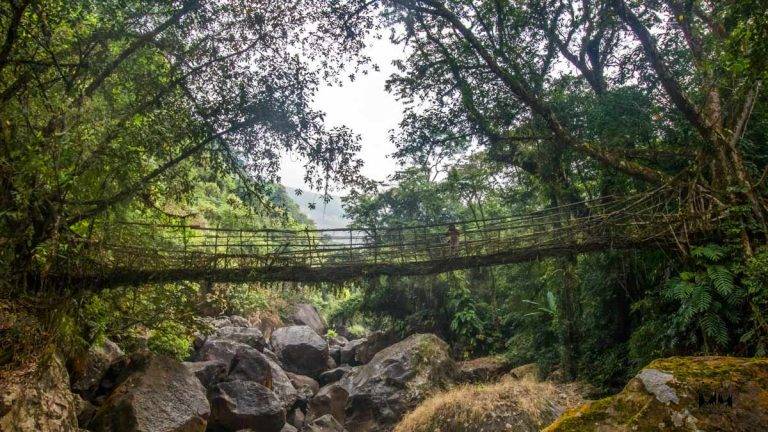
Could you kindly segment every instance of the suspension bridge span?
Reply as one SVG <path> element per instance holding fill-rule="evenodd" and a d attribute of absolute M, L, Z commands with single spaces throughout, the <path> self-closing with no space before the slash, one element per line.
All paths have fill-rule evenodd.
<path fill-rule="evenodd" d="M 721 216 L 712 211 L 694 212 L 666 189 L 659 190 L 618 200 L 608 197 L 552 208 L 501 217 L 399 227 L 357 227 L 334 229 L 288 229 L 232 227 L 207 227 L 184 224 L 150 224 L 139 222 L 118 222 L 97 231 L 107 233 L 99 239 L 82 235 L 71 239 L 69 248 L 77 251 L 77 260 L 66 259 L 57 265 L 57 275 L 74 283 L 85 283 L 102 287 L 198 280 L 233 283 L 282 281 L 305 282 L 336 282 L 379 275 L 404 276 L 434 274 L 455 270 L 531 261 L 543 258 L 598 251 L 643 248 L 674 248 L 711 229 Z"/>

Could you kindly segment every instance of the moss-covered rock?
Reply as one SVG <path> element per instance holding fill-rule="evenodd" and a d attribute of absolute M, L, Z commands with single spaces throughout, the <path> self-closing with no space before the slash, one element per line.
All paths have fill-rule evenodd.
<path fill-rule="evenodd" d="M 655 431 L 659 430 L 680 431 L 712 430 L 723 431 L 768 431 L 768 358 L 757 359 L 724 357 L 673 357 L 654 361 L 645 368 L 617 395 L 589 403 L 567 412 L 548 428 L 547 432 L 600 431 Z"/>

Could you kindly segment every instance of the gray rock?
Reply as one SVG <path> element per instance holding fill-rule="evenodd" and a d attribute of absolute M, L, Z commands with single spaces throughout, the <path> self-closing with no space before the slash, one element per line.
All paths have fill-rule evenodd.
<path fill-rule="evenodd" d="M 341 347 L 340 352 L 340 363 L 354 366 L 360 364 L 357 360 L 357 352 L 360 347 L 367 342 L 368 339 L 362 338 L 349 341 Z"/>
<path fill-rule="evenodd" d="M 366 364 L 371 361 L 374 356 L 380 351 L 393 344 L 397 341 L 394 334 L 380 331 L 376 331 L 371 333 L 365 338 L 365 342 L 358 346 L 355 353 L 355 359 L 358 364 Z"/>
<path fill-rule="evenodd" d="M 83 394 L 92 393 L 97 390 L 100 383 L 110 366 L 125 354 L 116 343 L 106 339 L 103 344 L 92 346 L 84 356 L 74 361 L 71 370 L 71 388 L 76 392 Z"/>
<path fill-rule="evenodd" d="M 287 415 L 287 422 L 299 429 L 303 428 L 305 424 L 305 414 L 300 408 L 296 407 L 290 411 Z"/>
<path fill-rule="evenodd" d="M 235 315 L 231 315 L 233 316 L 229 316 L 229 321 L 231 326 L 240 327 L 251 327 L 251 325 L 249 321 L 245 318 L 241 316 Z"/>
<path fill-rule="evenodd" d="M 220 382 L 225 380 L 227 376 L 229 365 L 221 360 L 208 360 L 210 361 L 196 362 L 183 362 L 184 366 L 198 378 L 205 389 L 210 389 Z"/>
<path fill-rule="evenodd" d="M 201 348 L 194 354 L 193 359 L 195 361 L 203 361 L 218 360 L 230 365 L 237 353 L 243 350 L 254 349 L 245 344 L 229 340 L 210 338 L 205 341 L 205 342 Z"/>
<path fill-rule="evenodd" d="M 268 359 L 261 353 L 257 350 L 248 346 L 237 348 L 235 355 L 232 360 L 229 372 L 227 376 L 227 381 L 254 381 L 272 390 L 272 368 Z"/>
<path fill-rule="evenodd" d="M 441 339 L 431 334 L 416 334 L 377 353 L 368 364 L 353 369 L 336 385 L 343 386 L 349 394 L 345 412 L 346 416 L 345 427 L 351 431 L 373 431 L 388 430 L 409 410 L 413 409 L 431 393 L 445 388 L 452 382 L 456 372 L 456 366 L 449 354 L 449 348 Z"/>
<path fill-rule="evenodd" d="M 89 424 L 91 430 L 99 432 L 201 432 L 205 430 L 210 411 L 204 388 L 200 382 L 186 367 L 176 360 L 162 356 L 148 356 L 141 362 L 132 363 L 132 372 L 110 395 Z"/>
<path fill-rule="evenodd" d="M 346 432 L 347 430 L 343 427 L 341 423 L 336 420 L 332 415 L 326 415 L 316 419 L 307 425 L 306 432 Z"/>
<path fill-rule="evenodd" d="M 329 355 L 335 362 L 338 365 L 342 364 L 341 357 L 341 350 L 343 346 L 349 342 L 345 337 L 338 335 L 328 339 L 329 349 Z"/>
<path fill-rule="evenodd" d="M 308 417 L 311 419 L 316 419 L 325 415 L 329 414 L 336 418 L 339 422 L 343 423 L 346 418 L 345 409 L 347 404 L 349 393 L 345 388 L 337 383 L 322 387 L 310 401 L 308 409 Z"/>
<path fill-rule="evenodd" d="M 290 424 L 288 423 L 286 423 L 283 427 L 281 431 L 282 432 L 298 432 L 298 429 Z"/>
<path fill-rule="evenodd" d="M 353 369 L 349 365 L 344 365 L 324 372 L 319 376 L 318 381 L 320 385 L 324 386 L 331 383 L 338 381 L 347 373 Z"/>
<path fill-rule="evenodd" d="M 87 427 L 95 415 L 98 408 L 90 402 L 78 396 L 77 397 L 77 423 L 79 427 Z"/>
<path fill-rule="evenodd" d="M 342 364 L 341 359 L 341 346 L 329 346 L 329 355 L 331 359 L 333 359 L 336 364 Z"/>
<path fill-rule="evenodd" d="M 319 391 L 320 387 L 318 382 L 312 378 L 307 376 L 295 374 L 286 371 L 286 375 L 290 378 L 292 384 L 297 391 L 299 401 L 302 401 L 305 407 L 311 398 Z"/>
<path fill-rule="evenodd" d="M 329 352 L 329 356 L 326 361 L 326 365 L 325 370 L 329 370 L 337 368 L 338 366 L 337 362 L 331 357 Z"/>
<path fill-rule="evenodd" d="M 222 339 L 242 343 L 250 346 L 261 351 L 265 348 L 266 342 L 261 331 L 258 328 L 252 327 L 223 326 L 215 331 L 210 338 L 215 339 Z"/>
<path fill-rule="evenodd" d="M 311 327 L 319 336 L 325 336 L 327 327 L 324 320 L 313 305 L 309 304 L 297 304 L 291 318 L 292 322 L 297 325 L 305 325 Z"/>
<path fill-rule="evenodd" d="M 270 359 L 279 364 L 280 362 L 280 360 L 276 354 L 272 351 L 266 348 L 263 350 L 263 354 L 269 358 Z"/>
<path fill-rule="evenodd" d="M 216 329 L 221 327 L 233 325 L 232 324 L 230 317 L 226 316 L 220 316 L 216 317 L 206 317 L 202 320 L 210 327 Z"/>
<path fill-rule="evenodd" d="M 280 328 L 274 331 L 271 338 L 271 344 L 285 370 L 303 375 L 316 376 L 325 371 L 330 358 L 326 341 L 308 326 L 289 326 Z"/>
<path fill-rule="evenodd" d="M 343 336 L 338 335 L 328 339 L 328 341 L 329 347 L 333 347 L 336 346 L 340 347 L 344 345 L 349 342 L 349 340 Z"/>
<path fill-rule="evenodd" d="M 218 384 L 211 394 L 211 425 L 214 429 L 218 427 L 229 430 L 251 429 L 258 432 L 280 432 L 285 423 L 286 412 L 277 396 L 268 388 L 256 382 L 250 381 L 233 381 Z"/>
<path fill-rule="evenodd" d="M 674 379 L 674 375 L 654 369 L 644 369 L 635 376 L 641 381 L 648 392 L 656 396 L 657 400 L 665 404 L 673 403 L 678 405 L 679 399 L 674 389 L 666 384 Z"/>
<path fill-rule="evenodd" d="M 276 363 L 268 359 L 271 370 L 272 391 L 278 396 L 286 410 L 290 410 L 294 405 L 298 399 L 298 392 L 284 370 Z"/>
<path fill-rule="evenodd" d="M 78 432 L 78 421 L 77 416 L 80 409 L 80 400 L 77 395 L 72 393 L 69 386 L 70 380 L 63 361 L 58 355 L 54 355 L 47 359 L 38 361 L 34 372 L 19 382 L 9 382 L 0 389 L 0 431 L 15 432 Z"/>
<path fill-rule="evenodd" d="M 503 375 L 511 370 L 511 364 L 501 356 L 487 356 L 464 361 L 457 363 L 457 381 L 465 383 L 495 382 Z M 523 370 L 517 371 L 522 374 Z"/>

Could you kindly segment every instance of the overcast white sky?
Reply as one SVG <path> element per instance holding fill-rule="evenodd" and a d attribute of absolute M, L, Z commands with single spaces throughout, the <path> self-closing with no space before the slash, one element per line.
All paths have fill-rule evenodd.
<path fill-rule="evenodd" d="M 402 116 L 402 105 L 384 89 L 385 81 L 395 69 L 390 63 L 402 55 L 402 48 L 391 43 L 387 38 L 374 41 L 368 53 L 380 67 L 380 71 L 371 71 L 366 75 L 359 74 L 353 83 L 347 79 L 342 87 L 325 87 L 320 90 L 316 99 L 316 108 L 326 112 L 328 126 L 345 125 L 349 127 L 356 133 L 360 134 L 362 147 L 360 155 L 364 162 L 363 175 L 376 180 L 384 180 L 396 170 L 396 162 L 387 156 L 395 150 L 388 138 L 390 130 L 397 126 Z M 280 174 L 282 184 L 292 188 L 308 189 L 303 180 L 304 173 L 303 164 L 295 155 L 286 155 L 282 159 Z"/>

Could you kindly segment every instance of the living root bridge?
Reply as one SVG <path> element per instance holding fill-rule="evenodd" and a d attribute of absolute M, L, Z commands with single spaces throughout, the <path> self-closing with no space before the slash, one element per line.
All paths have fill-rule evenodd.
<path fill-rule="evenodd" d="M 204 227 L 123 222 L 103 227 L 98 232 L 109 233 L 109 237 L 91 239 L 71 238 L 74 253 L 61 259 L 51 274 L 59 283 L 80 286 L 105 288 L 114 286 L 198 280 L 217 282 L 339 282 L 378 275 L 405 276 L 436 274 L 455 270 L 524 262 L 545 258 L 608 250 L 647 248 L 674 249 L 713 230 L 722 214 L 684 211 L 667 188 L 616 201 L 609 198 L 492 219 L 463 221 L 417 226 L 393 227 L 370 227 L 326 230 Z"/>
<path fill-rule="evenodd" d="M 481 256 L 460 256 L 422 262 L 393 264 L 385 263 L 370 263 L 340 264 L 317 267 L 304 265 L 243 267 L 237 268 L 174 268 L 159 270 L 118 269 L 101 277 L 92 276 L 71 279 L 70 283 L 80 286 L 97 286 L 103 289 L 119 286 L 130 286 L 151 283 L 169 283 L 181 281 L 206 281 L 218 283 L 277 282 L 317 283 L 321 282 L 338 283 L 365 277 L 385 276 L 416 276 L 436 274 L 458 270 L 534 261 L 545 258 L 564 256 L 581 253 L 654 248 L 670 250 L 677 248 L 673 241 L 650 240 L 641 242 L 607 243 L 602 241 L 592 242 L 576 245 L 555 245 L 543 247 L 519 249 Z"/>

